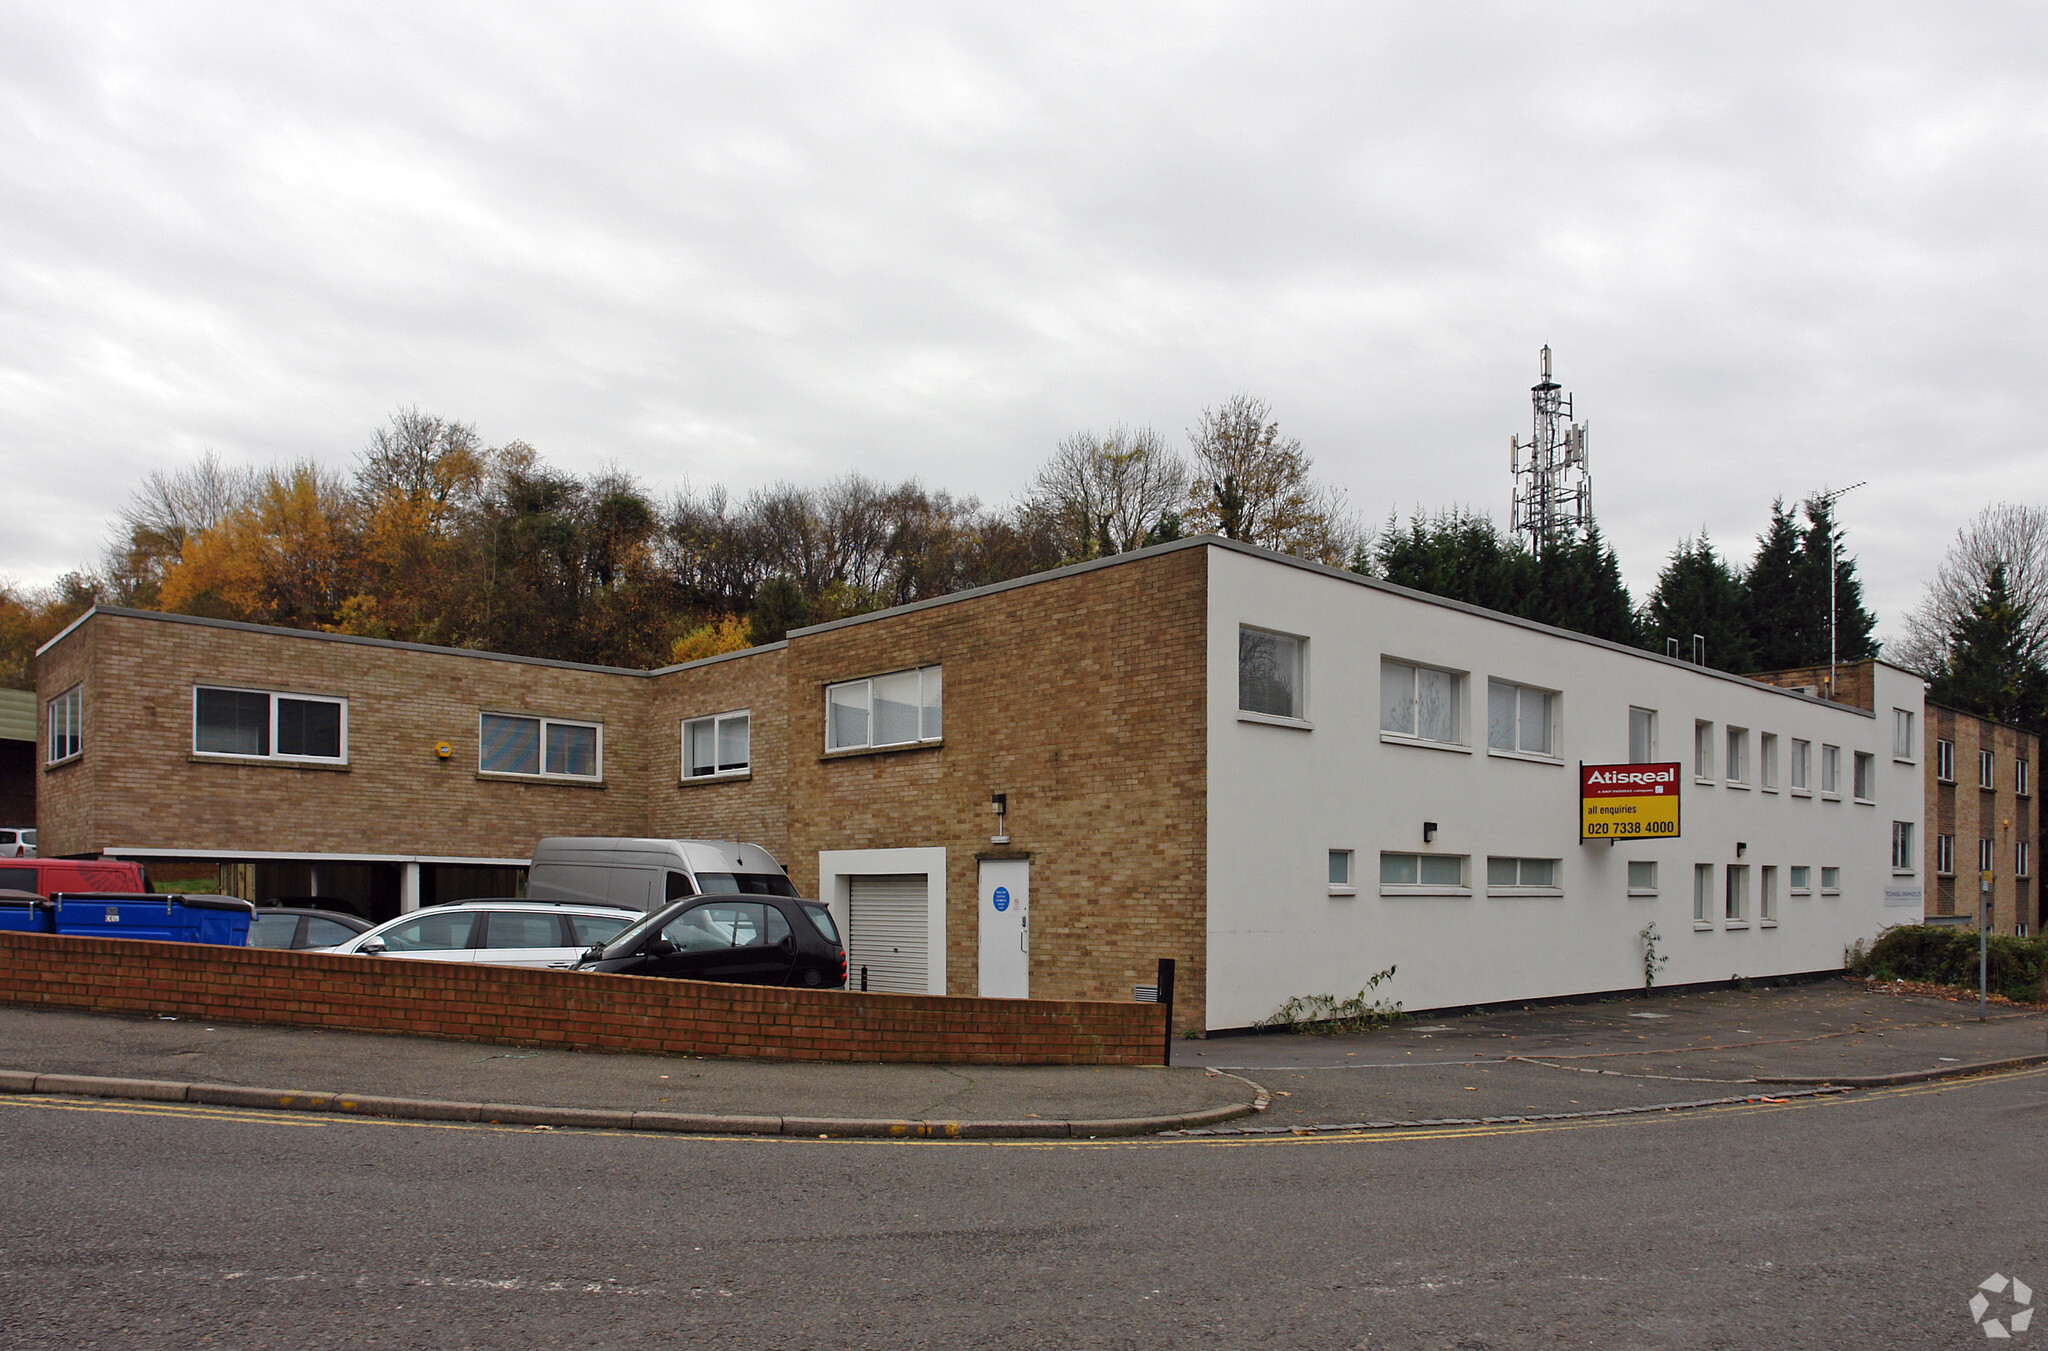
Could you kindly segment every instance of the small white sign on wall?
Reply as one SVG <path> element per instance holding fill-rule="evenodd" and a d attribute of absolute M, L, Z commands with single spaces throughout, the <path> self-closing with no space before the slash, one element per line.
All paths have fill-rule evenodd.
<path fill-rule="evenodd" d="M 1884 905 L 1889 908 L 1922 908 L 1924 896 L 1923 887 L 1916 885 L 1887 885 L 1884 890 Z"/>

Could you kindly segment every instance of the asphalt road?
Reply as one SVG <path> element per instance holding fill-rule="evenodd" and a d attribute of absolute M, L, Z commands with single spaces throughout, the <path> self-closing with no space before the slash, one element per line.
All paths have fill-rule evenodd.
<path fill-rule="evenodd" d="M 1985 1342 L 1966 1305 L 1977 1283 L 1997 1271 L 2046 1288 L 2048 1068 L 2030 1072 L 1766 1106 L 1528 1127 L 1216 1141 L 918 1143 L 618 1135 L 284 1116 L 126 1103 L 0 1098 L 0 1344 L 10 1348 L 377 1347 L 1103 1347 L 1963 1347 Z"/>

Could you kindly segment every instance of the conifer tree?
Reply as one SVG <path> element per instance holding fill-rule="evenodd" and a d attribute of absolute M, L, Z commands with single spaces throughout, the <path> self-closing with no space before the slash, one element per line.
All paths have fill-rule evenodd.
<path fill-rule="evenodd" d="M 1799 572 L 1801 539 L 1796 515 L 1781 497 L 1772 502 L 1770 523 L 1758 540 L 1758 549 L 1742 579 L 1755 670 L 1770 671 L 1812 664 L 1811 617 L 1801 613 Z"/>
<path fill-rule="evenodd" d="M 1810 617 L 1802 638 L 1806 658 L 1786 665 L 1818 665 L 1830 660 L 1829 581 L 1831 559 L 1835 579 L 1834 596 L 1835 615 L 1834 652 L 1837 661 L 1850 662 L 1877 655 L 1877 645 L 1873 640 L 1876 619 L 1861 606 L 1861 582 L 1856 576 L 1853 556 L 1835 556 L 1840 533 L 1833 519 L 1832 503 L 1815 496 L 1802 505 L 1807 524 L 1801 534 L 1795 593 L 1800 616 Z"/>
<path fill-rule="evenodd" d="M 1672 555 L 1647 606 L 1647 646 L 1664 651 L 1667 639 L 1677 638 L 1681 655 L 1690 659 L 1695 634 L 1705 639 L 1706 665 L 1719 669 L 1740 672 L 1756 669 L 1750 641 L 1744 587 L 1703 534 L 1682 542 Z"/>
<path fill-rule="evenodd" d="M 2048 720 L 2048 672 L 2029 637 L 2030 606 L 2010 593 L 2005 564 L 1994 562 L 1981 597 L 1967 614 L 1958 615 L 1952 624 L 1941 669 L 1933 676 L 1928 689 L 1929 701 L 2038 731 Z"/>

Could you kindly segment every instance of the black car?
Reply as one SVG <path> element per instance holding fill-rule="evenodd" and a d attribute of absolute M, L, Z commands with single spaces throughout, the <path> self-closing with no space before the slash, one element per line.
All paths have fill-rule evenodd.
<path fill-rule="evenodd" d="M 674 901 L 626 928 L 609 942 L 586 951 L 576 970 L 739 983 L 843 989 L 847 979 L 847 958 L 832 917 L 825 904 L 795 897 L 710 895 Z"/>
<path fill-rule="evenodd" d="M 372 927 L 369 922 L 352 914 L 316 908 L 266 906 L 258 909 L 249 931 L 247 946 L 276 949 L 310 949 L 330 947 L 345 942 Z"/>

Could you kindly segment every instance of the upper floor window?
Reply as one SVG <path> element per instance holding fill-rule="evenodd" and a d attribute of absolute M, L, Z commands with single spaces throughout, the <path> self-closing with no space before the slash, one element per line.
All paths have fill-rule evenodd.
<path fill-rule="evenodd" d="M 1796 792 L 1808 791 L 1810 787 L 1811 742 L 1796 738 L 1792 741 L 1789 771 L 1789 786 Z"/>
<path fill-rule="evenodd" d="M 1825 794 L 1839 794 L 1839 769 L 1840 751 L 1838 747 L 1824 744 L 1822 748 L 1821 763 L 1821 791 Z"/>
<path fill-rule="evenodd" d="M 2023 839 L 2015 842 L 2015 877 L 2025 878 L 2030 876 L 2030 842 Z"/>
<path fill-rule="evenodd" d="M 1954 872 L 1954 836 L 1950 834 L 1939 834 L 1935 835 L 1935 872 L 1941 876 L 1951 876 Z"/>
<path fill-rule="evenodd" d="M 1729 783 L 1746 784 L 1749 778 L 1748 751 L 1748 729 L 1730 726 L 1726 732 L 1726 775 Z"/>
<path fill-rule="evenodd" d="M 1758 752 L 1759 787 L 1769 790 L 1778 787 L 1778 736 L 1774 733 L 1759 733 Z"/>
<path fill-rule="evenodd" d="M 1238 658 L 1239 711 L 1299 720 L 1306 717 L 1304 691 L 1305 639 L 1241 625 Z"/>
<path fill-rule="evenodd" d="M 1495 680 L 1488 683 L 1488 744 L 1491 749 L 1553 756 L 1553 725 L 1557 695 L 1552 692 Z"/>
<path fill-rule="evenodd" d="M 682 727 L 683 777 L 688 778 L 743 774 L 750 768 L 750 719 L 748 711 L 741 711 L 686 721 Z"/>
<path fill-rule="evenodd" d="M 1995 760 L 1993 751 L 1986 749 L 1979 752 L 1980 787 L 1987 789 L 1995 789 Z"/>
<path fill-rule="evenodd" d="M 481 713 L 479 770 L 488 773 L 589 780 L 601 778 L 602 748 L 602 724 L 537 716 Z"/>
<path fill-rule="evenodd" d="M 1696 779 L 1707 780 L 1714 776 L 1714 755 L 1713 723 L 1706 721 L 1695 721 L 1694 771 Z"/>
<path fill-rule="evenodd" d="M 2015 789 L 2018 795 L 2027 797 L 2030 793 L 2030 782 L 2029 761 L 2023 757 L 2015 757 Z"/>
<path fill-rule="evenodd" d="M 1463 677 L 1450 671 L 1383 658 L 1381 664 L 1381 731 L 1449 744 L 1461 744 L 1459 709 Z"/>
<path fill-rule="evenodd" d="M 882 748 L 942 740 L 942 666 L 931 666 L 827 686 L 826 751 Z"/>
<path fill-rule="evenodd" d="M 1657 715 L 1654 710 L 1632 707 L 1629 711 L 1629 760 L 1634 763 L 1649 763 L 1655 761 L 1657 750 L 1656 721 Z"/>
<path fill-rule="evenodd" d="M 82 685 L 75 685 L 47 702 L 47 732 L 46 763 L 55 764 L 82 754 Z"/>
<path fill-rule="evenodd" d="M 197 686 L 194 690 L 194 753 L 309 761 L 346 762 L 347 701 L 341 698 L 290 694 L 242 689 Z"/>
<path fill-rule="evenodd" d="M 1874 754 L 1863 752 L 1855 752 L 1853 759 L 1853 795 L 1858 801 L 1874 801 L 1875 758 Z"/>
<path fill-rule="evenodd" d="M 1898 759 L 1911 760 L 1916 756 L 1914 730 L 1915 716 L 1910 710 L 1894 709 L 1894 737 L 1893 756 Z"/>
<path fill-rule="evenodd" d="M 1936 739 L 1936 779 L 1941 782 L 1954 782 L 1955 777 L 1954 762 L 1954 744 L 1952 740 L 1944 739 Z"/>
<path fill-rule="evenodd" d="M 1892 827 L 1891 867 L 1897 872 L 1912 871 L 1916 866 L 1914 851 L 1915 822 L 1893 821 Z"/>

